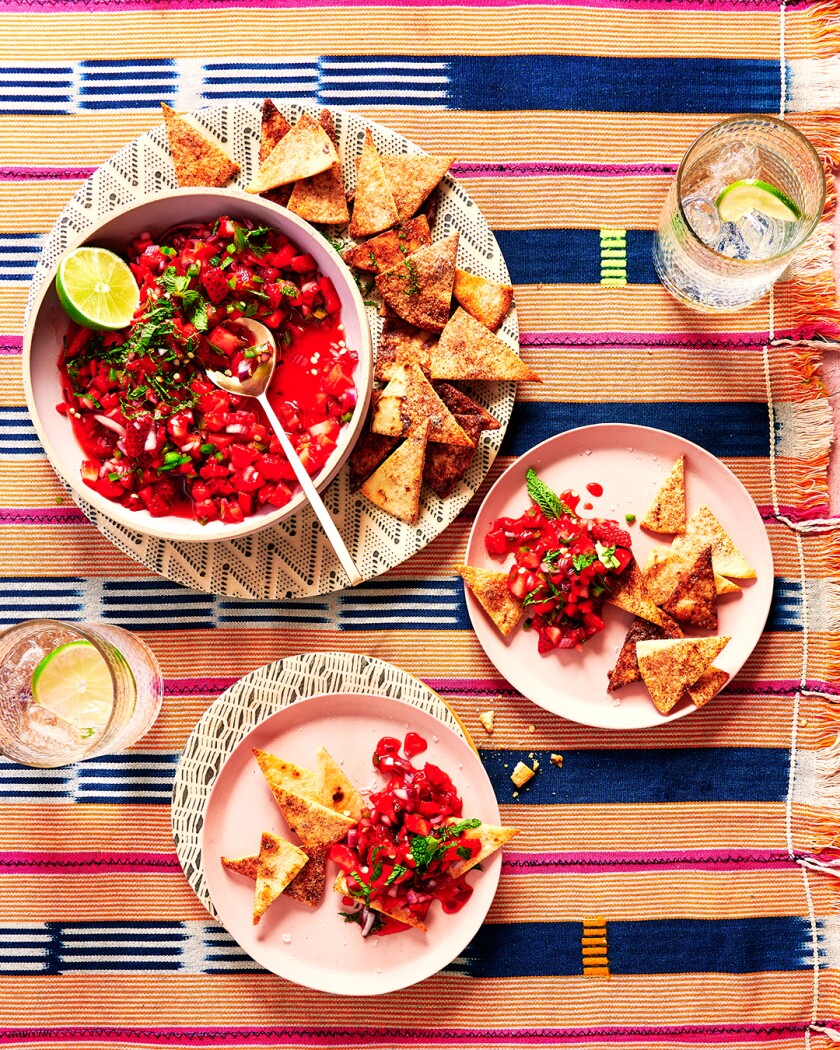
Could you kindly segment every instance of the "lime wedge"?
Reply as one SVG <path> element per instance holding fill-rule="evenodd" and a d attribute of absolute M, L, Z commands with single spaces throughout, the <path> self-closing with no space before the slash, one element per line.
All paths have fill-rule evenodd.
<path fill-rule="evenodd" d="M 56 277 L 56 290 L 62 306 L 71 319 L 86 328 L 101 331 L 118 330 L 128 326 L 139 304 L 139 288 L 130 267 L 116 254 L 106 249 L 84 246 L 71 251 L 61 260 Z"/>
<path fill-rule="evenodd" d="M 719 195 L 716 204 L 722 222 L 737 222 L 752 210 L 756 210 L 769 217 L 792 222 L 800 219 L 801 209 L 781 191 L 769 183 L 759 179 L 743 179 L 730 184 Z"/>
<path fill-rule="evenodd" d="M 58 647 L 40 662 L 33 673 L 31 685 L 34 701 L 66 722 L 85 729 L 97 728 L 106 724 L 113 708 L 114 694 L 112 677 L 105 659 L 95 646 L 88 641 L 79 639 Z"/>

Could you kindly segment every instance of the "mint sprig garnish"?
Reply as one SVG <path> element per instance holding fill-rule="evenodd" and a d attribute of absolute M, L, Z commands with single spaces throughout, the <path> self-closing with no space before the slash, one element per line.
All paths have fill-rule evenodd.
<path fill-rule="evenodd" d="M 533 502 L 537 504 L 545 516 L 551 519 L 566 515 L 572 516 L 572 510 L 543 482 L 539 479 L 533 468 L 529 468 L 526 475 L 526 485 L 528 493 Z"/>

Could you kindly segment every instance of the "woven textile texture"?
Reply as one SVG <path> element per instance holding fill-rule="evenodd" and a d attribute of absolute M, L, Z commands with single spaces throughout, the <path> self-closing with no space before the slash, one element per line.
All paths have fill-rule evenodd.
<path fill-rule="evenodd" d="M 840 337 L 840 318 L 831 268 L 833 185 L 823 226 L 771 297 L 737 315 L 701 316 L 679 307 L 658 284 L 651 260 L 653 230 L 669 182 L 690 141 L 719 118 L 742 112 L 782 115 L 809 136 L 829 167 L 840 159 L 840 10 L 834 2 L 786 4 L 777 0 L 599 0 L 526 4 L 480 0 L 344 3 L 337 0 L 1 0 L 0 25 L 0 623 L 38 616 L 117 623 L 141 634 L 161 659 L 167 691 L 161 720 L 131 752 L 53 772 L 26 770 L 0 760 L 0 1044 L 67 1050 L 97 1047 L 655 1047 L 820 1048 L 840 1039 L 840 737 L 840 538 L 827 503 L 832 413 L 821 375 L 823 355 Z M 496 232 L 515 286 L 523 355 L 546 381 L 522 386 L 501 451 L 476 498 L 445 532 L 408 561 L 351 592 L 282 604 L 195 593 L 156 576 L 103 539 L 58 484 L 27 416 L 21 374 L 22 315 L 39 247 L 67 200 L 106 157 L 160 121 L 159 101 L 181 110 L 266 97 L 353 108 L 433 152 L 457 154 L 454 171 Z M 197 719 L 229 684 L 261 664 L 301 652 L 335 650 L 373 655 L 417 676 L 442 695 L 472 733 L 496 788 L 504 820 L 524 829 L 506 854 L 499 892 L 480 934 L 456 962 L 421 985 L 381 999 L 340 999 L 296 987 L 254 966 L 202 909 L 181 874 L 170 829 L 170 793 L 178 756 Z M 607 420 L 661 426 L 707 447 L 742 479 L 765 520 L 775 557 L 775 598 L 765 633 L 738 677 L 704 710 L 659 729 L 622 732 L 586 728 L 553 717 L 515 693 L 488 662 L 469 625 L 460 581 L 455 575 L 479 501 L 502 470 L 535 443 L 568 428 Z M 516 798 L 508 769 L 530 752 L 543 768 Z M 607 966 L 587 966 L 582 939 L 607 943 Z M 496 733 L 484 734 L 477 715 L 492 706 Z"/>

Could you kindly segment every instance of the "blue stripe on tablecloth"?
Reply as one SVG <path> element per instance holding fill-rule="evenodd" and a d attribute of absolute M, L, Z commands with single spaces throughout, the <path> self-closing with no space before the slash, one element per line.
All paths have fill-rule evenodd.
<path fill-rule="evenodd" d="M 601 240 L 600 230 L 545 228 L 517 230 L 494 230 L 514 284 L 600 284 L 602 275 Z M 627 230 L 626 235 L 627 282 L 631 284 L 657 284 L 658 278 L 653 263 L 652 251 L 654 232 L 647 230 Z"/>
<path fill-rule="evenodd" d="M 141 922 L 70 922 L 8 923 L 0 925 L 0 936 L 7 951 L 0 954 L 0 975 L 55 975 L 76 973 L 145 972 L 218 973 L 258 969 L 223 928 L 205 921 L 149 921 Z M 812 937 L 808 921 L 798 915 L 734 919 L 667 919 L 606 922 L 607 955 L 611 974 L 731 973 L 786 972 L 808 969 L 812 964 Z M 582 974 L 581 922 L 524 922 L 504 924 L 485 924 L 460 956 L 445 971 L 481 978 L 574 976 Z M 246 887 L 242 887 L 243 922 L 251 917 Z M 824 935 L 823 923 L 817 920 L 818 946 Z M 280 900 L 273 908 L 289 907 L 289 901 Z M 357 929 L 348 928 L 348 936 L 361 936 Z"/>
<path fill-rule="evenodd" d="M 562 749 L 564 760 L 562 770 L 550 764 L 550 752 L 481 749 L 481 757 L 500 802 L 512 802 L 515 787 L 509 777 L 519 760 L 540 762 L 539 772 L 517 796 L 520 805 L 553 805 L 700 802 L 781 802 L 786 796 L 790 752 L 779 748 L 706 748 L 581 750 Z M 178 753 L 128 752 L 90 759 L 72 766 L 44 770 L 23 767 L 0 758 L 0 803 L 66 802 L 124 804 L 169 804 Z"/>
<path fill-rule="evenodd" d="M 76 577 L 55 578 L 7 577 L 0 580 L 0 629 L 26 618 L 44 617 L 72 622 L 99 621 L 135 630 L 206 630 L 223 627 L 306 625 L 310 629 L 377 630 L 395 627 L 405 630 L 470 630 L 461 578 L 453 577 L 443 579 L 370 581 L 354 589 L 327 596 L 280 603 L 233 599 L 192 590 L 159 578 L 141 579 L 86 580 Z M 797 580 L 776 578 L 767 631 L 801 631 L 801 588 Z M 818 580 L 814 585 L 813 606 L 819 605 Z M 814 630 L 828 629 L 816 614 Z"/>
<path fill-rule="evenodd" d="M 767 407 L 764 402 L 663 402 L 643 403 L 621 402 L 592 403 L 576 402 L 516 402 L 512 421 L 501 446 L 500 455 L 521 456 L 538 443 L 564 431 L 596 423 L 619 422 L 661 428 L 664 420 L 669 430 L 705 448 L 718 457 L 768 457 L 770 453 Z"/>
<path fill-rule="evenodd" d="M 500 802 L 513 802 L 513 792 L 519 790 L 518 803 L 539 804 L 616 804 L 633 801 L 656 803 L 753 801 L 758 802 L 780 802 L 787 796 L 790 756 L 789 751 L 782 748 L 710 747 L 706 748 L 575 750 L 562 748 L 563 765 L 560 770 L 550 763 L 550 752 L 520 749 L 481 750 L 481 757 Z M 528 765 L 538 761 L 539 770 L 523 789 L 517 789 L 510 779 L 513 768 L 521 761 Z M 604 705 L 611 704 L 604 691 Z"/>
<path fill-rule="evenodd" d="M 674 919 L 606 922 L 608 966 L 611 974 L 745 973 L 807 969 L 812 964 L 811 937 L 808 920 L 794 916 L 733 919 Z M 582 973 L 581 924 L 562 922 L 485 924 L 460 958 L 447 968 L 473 977 L 568 976 Z"/>

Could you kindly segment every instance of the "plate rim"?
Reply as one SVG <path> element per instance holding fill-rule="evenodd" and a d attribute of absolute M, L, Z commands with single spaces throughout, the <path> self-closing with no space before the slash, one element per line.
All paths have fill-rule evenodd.
<path fill-rule="evenodd" d="M 201 862 L 204 871 L 205 839 L 208 827 L 206 817 L 218 789 L 222 787 L 221 780 L 225 767 L 247 743 L 248 739 L 275 720 L 281 722 L 303 706 L 321 704 L 338 694 L 387 704 L 391 710 L 405 711 L 407 717 L 412 709 L 421 710 L 411 703 L 398 697 L 349 690 L 344 693 L 329 692 L 303 697 L 263 718 L 244 735 L 222 763 L 210 788 L 204 808 L 204 820 L 200 834 Z M 298 981 L 287 973 L 281 973 L 256 958 L 257 963 L 269 972 L 307 988 L 346 998 L 366 998 L 392 993 L 414 985 L 436 974 L 448 964 L 420 971 L 419 975 L 408 980 L 388 981 L 388 972 L 383 972 L 378 986 L 364 992 L 352 991 L 345 992 L 335 987 L 328 981 L 323 984 Z M 477 909 L 466 924 L 452 958 L 457 958 L 474 937 L 484 922 L 495 897 L 501 874 L 501 850 L 484 863 L 481 875 L 486 907 Z M 493 813 L 481 818 L 490 822 L 501 823 L 498 800 L 488 774 L 472 741 L 430 712 L 422 711 L 424 716 L 438 722 L 441 730 L 472 755 L 470 759 L 485 782 L 489 796 L 493 801 Z M 213 901 L 215 918 L 245 953 L 254 958 L 238 940 L 235 933 L 219 918 L 218 909 Z M 418 945 L 418 958 L 422 958 L 423 946 Z M 245 927 L 251 915 L 246 915 L 244 922 Z"/>
<path fill-rule="evenodd" d="M 739 477 L 718 457 L 702 446 L 681 435 L 660 428 L 618 421 L 609 421 L 574 427 L 552 435 L 523 452 L 502 472 L 488 491 L 478 508 L 465 546 L 465 559 L 469 562 L 469 553 L 483 537 L 477 536 L 482 513 L 503 481 L 528 458 L 548 446 L 567 438 L 587 432 L 602 432 L 611 430 L 624 433 L 644 432 L 679 442 L 687 450 L 693 450 L 704 458 L 713 461 L 736 485 L 743 493 L 761 529 L 764 551 L 770 565 L 771 584 L 767 589 L 766 604 L 761 621 L 762 630 L 730 678 L 732 680 L 755 649 L 767 620 L 772 602 L 774 567 L 773 554 L 766 528 L 754 500 Z M 550 706 L 526 692 L 501 669 L 485 646 L 476 624 L 481 612 L 479 604 L 464 583 L 465 598 L 470 622 L 483 651 L 496 670 L 524 697 L 550 713 L 574 723 L 599 729 L 626 732 L 663 726 L 697 711 L 697 707 L 680 705 L 665 716 L 650 702 L 651 717 L 648 721 L 628 726 L 617 724 L 605 718 L 585 720 L 555 706 Z"/>

